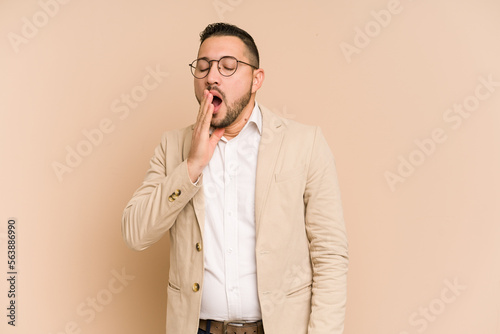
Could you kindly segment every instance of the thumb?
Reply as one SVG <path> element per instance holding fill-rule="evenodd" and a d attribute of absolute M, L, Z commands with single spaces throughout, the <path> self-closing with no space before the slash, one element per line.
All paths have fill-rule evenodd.
<path fill-rule="evenodd" d="M 225 128 L 218 128 L 213 131 L 211 136 L 210 137 L 210 143 L 215 146 L 221 138 L 223 135 L 225 131 Z"/>

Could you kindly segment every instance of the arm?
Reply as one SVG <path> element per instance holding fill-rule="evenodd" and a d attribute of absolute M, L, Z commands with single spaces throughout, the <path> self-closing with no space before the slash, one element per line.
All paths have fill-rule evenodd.
<path fill-rule="evenodd" d="M 164 234 L 174 223 L 179 213 L 200 188 L 202 183 L 202 178 L 196 186 L 190 180 L 187 168 L 187 161 L 183 161 L 168 175 L 166 174 L 167 137 L 165 133 L 160 144 L 156 149 L 150 163 L 150 167 L 142 184 L 136 191 L 124 210 L 122 218 L 122 231 L 123 237 L 129 247 L 136 250 L 143 250 L 160 239 Z"/>
<path fill-rule="evenodd" d="M 340 193 L 334 159 L 326 141 L 319 128 L 317 128 L 309 166 L 304 200 L 306 208 L 305 218 L 307 235 L 310 243 L 310 253 L 313 270 L 313 277 L 311 311 L 308 334 L 330 333 L 339 334 L 343 333 L 346 298 L 346 282 L 348 259 L 348 246 L 341 203 Z"/>
<path fill-rule="evenodd" d="M 151 160 L 151 165 L 141 186 L 135 193 L 123 212 L 122 221 L 122 231 L 123 237 L 129 247 L 136 250 L 143 250 L 160 239 L 166 231 L 171 228 L 180 212 L 201 187 L 202 181 L 201 173 L 210 160 L 217 144 L 224 133 L 224 129 L 217 129 L 210 136 L 209 129 L 213 111 L 212 95 L 205 91 L 193 132 L 190 150 L 187 160 L 181 162 L 168 176 L 166 172 L 167 160 L 180 152 L 167 152 L 167 135 L 165 134 L 160 145 L 155 149 L 155 154 Z"/>

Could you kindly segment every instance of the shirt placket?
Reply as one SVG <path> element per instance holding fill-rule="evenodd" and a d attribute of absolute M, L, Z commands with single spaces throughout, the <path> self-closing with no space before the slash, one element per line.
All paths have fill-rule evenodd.
<path fill-rule="evenodd" d="M 228 301 L 228 313 L 229 319 L 237 319 L 241 318 L 241 307 L 239 304 L 239 294 L 240 296 L 238 277 L 238 226 L 237 224 L 238 218 L 237 173 L 237 166 L 238 160 L 237 151 L 237 142 L 234 140 L 227 143 L 225 150 L 224 169 L 225 199 L 224 211 L 225 265 L 226 287 L 226 293 Z"/>

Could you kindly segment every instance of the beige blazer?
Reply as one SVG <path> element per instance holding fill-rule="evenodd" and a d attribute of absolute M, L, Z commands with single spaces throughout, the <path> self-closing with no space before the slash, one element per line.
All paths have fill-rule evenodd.
<path fill-rule="evenodd" d="M 258 156 L 255 207 L 256 231 L 256 253 L 258 292 L 265 334 L 339 334 L 343 332 L 346 297 L 346 279 L 348 259 L 347 242 L 335 165 L 331 152 L 319 128 L 284 119 L 261 107 L 263 119 L 262 135 Z M 123 237 L 130 248 L 141 251 L 160 239 L 166 232 L 170 231 L 170 261 L 166 323 L 166 333 L 171 334 L 197 334 L 204 274 L 203 236 L 205 203 L 202 177 L 196 187 L 189 179 L 186 160 L 190 148 L 193 126 L 179 130 L 166 132 L 156 150 L 145 178 L 124 210 L 122 222 Z"/>

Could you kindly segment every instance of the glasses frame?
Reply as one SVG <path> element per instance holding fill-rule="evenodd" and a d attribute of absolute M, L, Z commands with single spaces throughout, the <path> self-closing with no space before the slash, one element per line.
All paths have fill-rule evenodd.
<path fill-rule="evenodd" d="M 219 59 L 208 60 L 205 58 L 198 58 L 189 64 L 193 76 L 198 79 L 202 79 L 208 76 L 209 73 L 212 67 L 212 62 L 217 62 L 217 67 L 218 71 L 221 75 L 225 77 L 229 77 L 233 75 L 237 72 L 239 63 L 242 63 L 246 65 L 250 66 L 255 69 L 258 69 L 258 67 L 240 60 L 232 56 L 224 56 Z M 236 62 L 236 67 L 234 71 L 229 75 L 224 75 L 221 71 L 221 67 L 219 66 L 220 62 L 220 61 L 225 58 L 230 58 L 235 60 Z M 195 74 L 196 67 L 192 64 L 200 60 L 204 60 L 208 62 L 209 64 L 208 70 L 204 76 L 202 77 L 197 77 Z"/>

